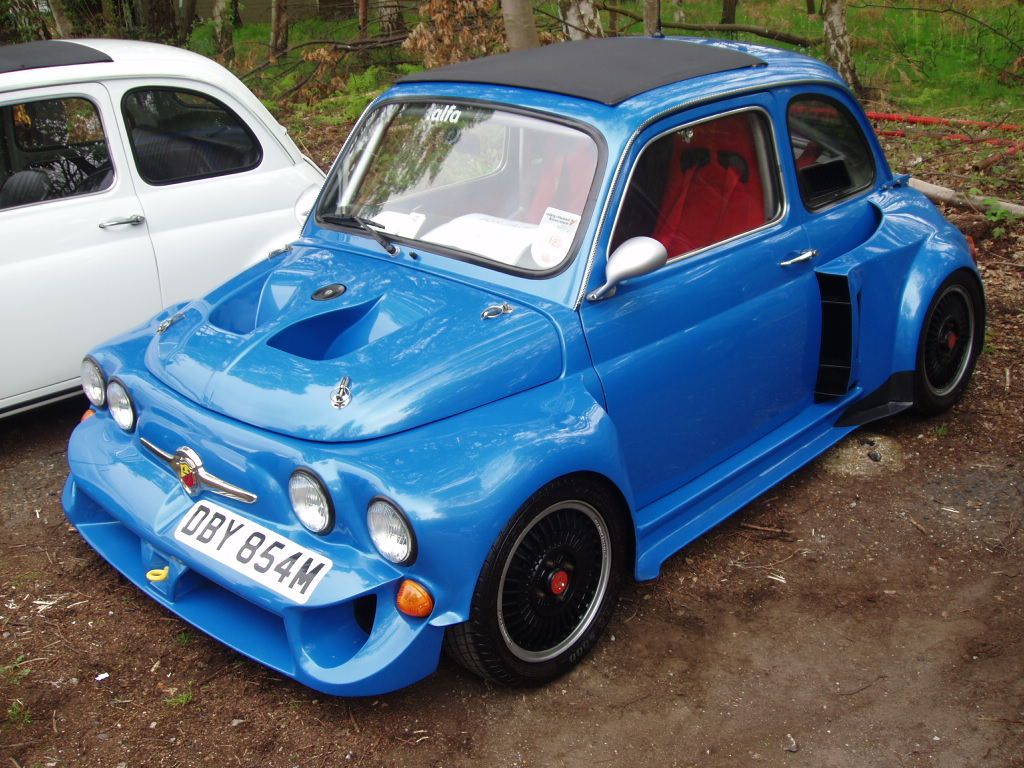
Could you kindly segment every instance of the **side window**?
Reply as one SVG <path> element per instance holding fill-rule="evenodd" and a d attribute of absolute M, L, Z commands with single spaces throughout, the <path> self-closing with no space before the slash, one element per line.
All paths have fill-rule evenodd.
<path fill-rule="evenodd" d="M 149 184 L 162 185 L 251 170 L 262 161 L 262 150 L 256 138 L 245 124 L 226 106 L 206 96 L 194 92 L 164 88 L 144 88 L 131 91 L 123 97 L 122 106 L 134 159 L 141 177 Z"/>
<path fill-rule="evenodd" d="M 775 219 L 781 211 L 779 173 L 766 116 L 759 111 L 749 110 L 686 126 L 655 139 L 644 149 L 635 166 L 612 239 L 612 249 L 631 237 L 643 235 L 653 237 L 664 244 L 672 259 L 756 229 Z"/>
<path fill-rule="evenodd" d="M 101 191 L 111 186 L 114 176 L 110 160 L 108 145 L 97 109 L 91 101 L 80 97 L 69 97 L 30 101 L 0 107 L 0 136 L 5 146 L 0 156 L 0 209 L 25 205 Z"/>
<path fill-rule="evenodd" d="M 799 96 L 791 101 L 788 110 L 788 124 L 801 194 L 808 209 L 814 210 L 852 195 L 870 186 L 875 179 L 875 162 L 870 146 L 855 119 L 844 106 L 825 96 Z"/>

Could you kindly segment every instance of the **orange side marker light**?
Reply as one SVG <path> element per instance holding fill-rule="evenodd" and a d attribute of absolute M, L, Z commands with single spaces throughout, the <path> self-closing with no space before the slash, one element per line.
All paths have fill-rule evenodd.
<path fill-rule="evenodd" d="M 92 408 L 88 408 L 83 414 L 80 419 L 80 423 L 83 423 L 96 415 L 96 411 Z"/>
<path fill-rule="evenodd" d="M 426 587 L 412 580 L 406 579 L 400 585 L 396 600 L 398 609 L 406 615 L 417 618 L 425 618 L 430 615 L 434 607 L 434 599 Z"/>

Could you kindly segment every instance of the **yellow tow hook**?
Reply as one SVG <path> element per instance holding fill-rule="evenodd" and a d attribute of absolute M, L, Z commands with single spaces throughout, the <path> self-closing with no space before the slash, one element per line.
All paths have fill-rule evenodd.
<path fill-rule="evenodd" d="M 146 574 L 146 578 L 151 582 L 160 582 L 166 580 L 169 575 L 169 566 L 163 567 L 165 568 L 149 570 Z"/>

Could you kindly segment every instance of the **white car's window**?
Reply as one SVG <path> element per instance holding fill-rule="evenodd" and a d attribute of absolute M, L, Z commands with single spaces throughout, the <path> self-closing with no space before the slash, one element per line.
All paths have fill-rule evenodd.
<path fill-rule="evenodd" d="M 96 106 L 81 96 L 30 101 L 0 107 L 0 209 L 32 204 L 100 191 L 112 185 L 114 175 L 110 160 L 108 145 Z"/>
<path fill-rule="evenodd" d="M 318 221 L 329 226 L 348 226 L 356 216 L 392 237 L 431 244 L 517 270 L 543 272 L 555 269 L 569 257 L 580 232 L 599 158 L 599 148 L 591 136 L 573 127 L 518 113 L 453 102 L 384 104 L 362 123 L 333 171 L 318 211 Z"/>
<path fill-rule="evenodd" d="M 224 104 L 199 93 L 167 88 L 139 88 L 126 94 L 121 105 L 129 134 L 133 156 L 140 175 L 149 184 L 162 185 L 245 171 L 256 167 L 262 161 L 262 150 L 256 138 L 243 121 Z"/>
<path fill-rule="evenodd" d="M 612 240 L 612 249 L 634 236 L 650 236 L 662 242 L 673 259 L 759 228 L 776 218 L 781 210 L 779 172 L 767 118 L 760 110 L 748 110 L 681 127 L 652 141 L 643 151 L 634 168 Z"/>

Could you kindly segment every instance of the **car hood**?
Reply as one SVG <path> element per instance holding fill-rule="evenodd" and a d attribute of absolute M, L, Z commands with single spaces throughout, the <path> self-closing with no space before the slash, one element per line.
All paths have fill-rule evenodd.
<path fill-rule="evenodd" d="M 298 247 L 278 265 L 187 307 L 149 343 L 145 364 L 157 379 L 204 407 L 255 426 L 298 438 L 320 441 L 350 441 L 380 437 L 454 415 L 553 380 L 562 373 L 561 338 L 547 315 L 497 294 L 403 264 L 319 247 Z M 335 396 L 344 379 L 351 396 L 344 408 Z M 327 286 L 337 286 L 334 298 L 316 300 L 312 295 Z M 506 305 L 510 311 L 491 310 L 496 316 L 486 320 L 482 315 L 486 308 Z"/>

